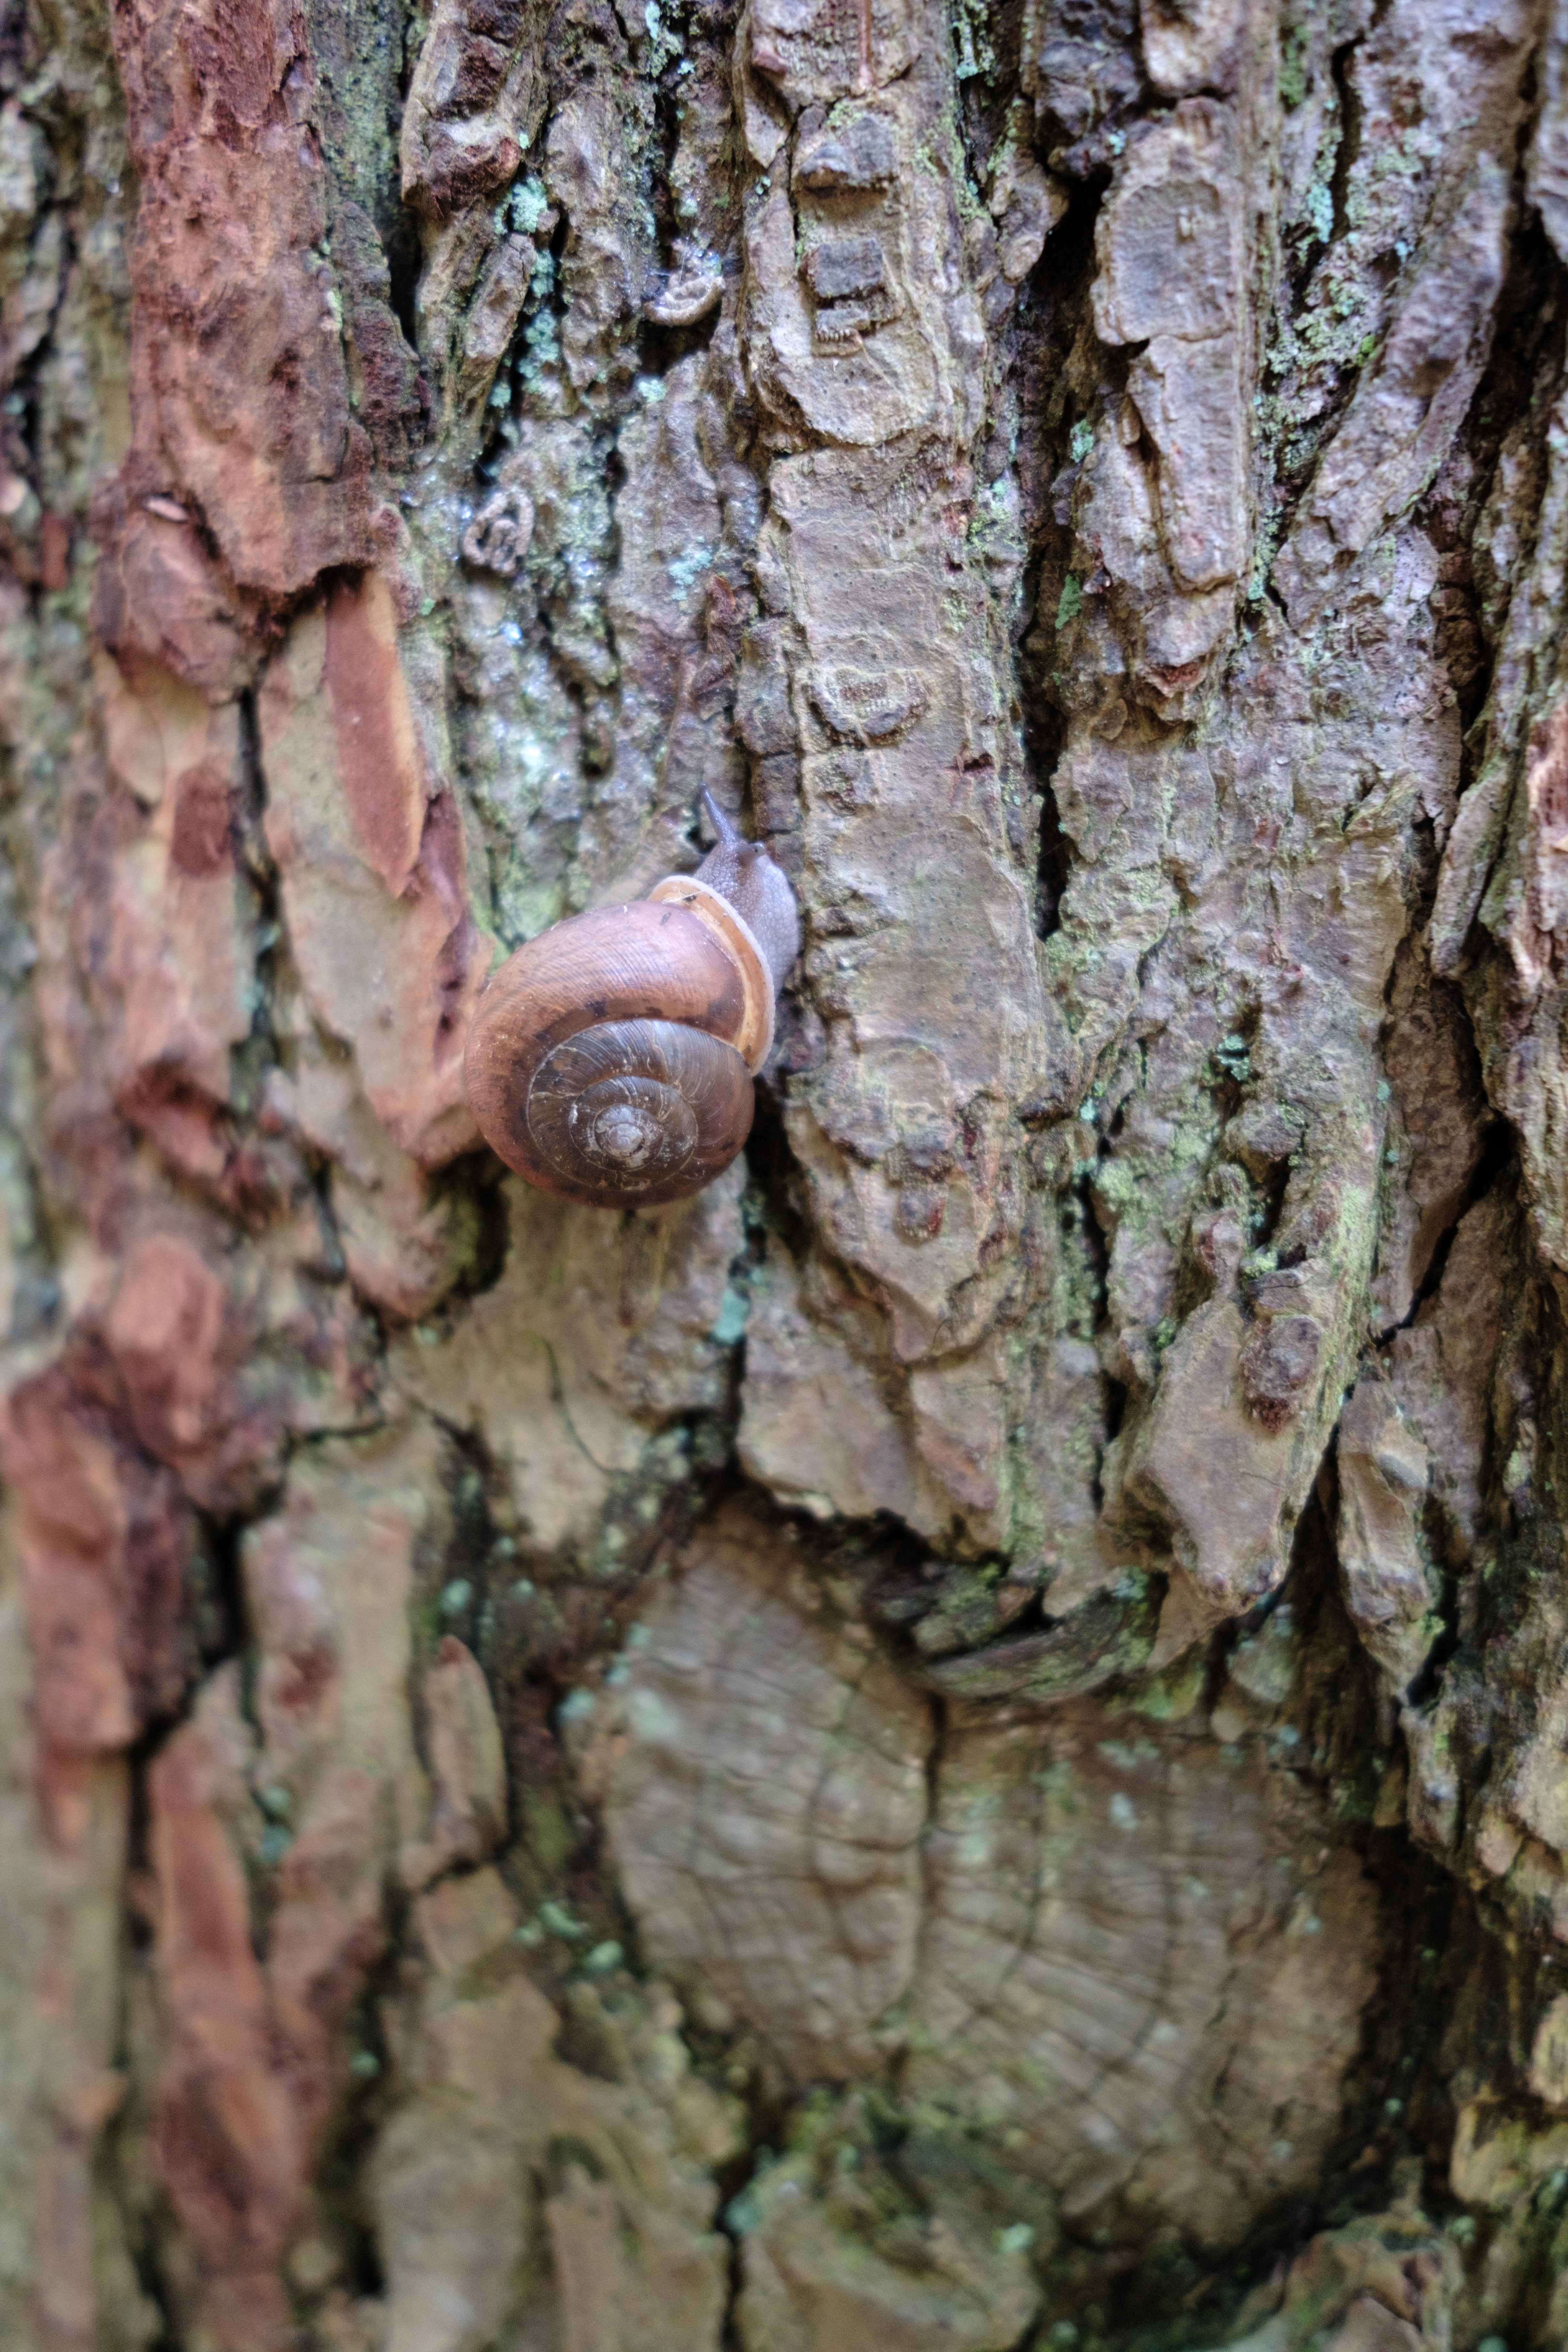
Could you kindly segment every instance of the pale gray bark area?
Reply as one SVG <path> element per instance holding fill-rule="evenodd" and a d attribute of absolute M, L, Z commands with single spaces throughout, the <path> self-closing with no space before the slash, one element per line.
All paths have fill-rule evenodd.
<path fill-rule="evenodd" d="M 1568 2344 L 1568 1644 L 1563 1314 L 1568 1274 L 1568 5 L 1555 0 L 7 0 L 0 22 L 0 2344 L 60 2352 L 1542 2352 Z M 621 1216 L 531 1192 L 480 1148 L 461 1084 L 465 1029 L 494 962 L 550 923 L 695 868 L 705 790 L 791 874 L 805 926 L 746 1157 L 689 1203 Z"/>

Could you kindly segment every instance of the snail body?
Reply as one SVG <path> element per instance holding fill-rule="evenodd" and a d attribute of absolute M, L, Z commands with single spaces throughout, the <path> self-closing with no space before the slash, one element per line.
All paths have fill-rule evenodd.
<path fill-rule="evenodd" d="M 697 1192 L 727 1167 L 745 1143 L 753 1114 L 753 1078 L 771 1051 L 776 990 L 799 949 L 798 916 L 789 881 L 760 845 L 745 841 L 706 793 L 707 813 L 721 838 L 695 876 L 666 877 L 645 898 L 566 919 L 515 951 L 490 978 L 477 1005 L 465 1055 L 465 1090 L 479 1129 L 501 1158 L 537 1188 L 591 1206 L 654 1207 Z"/>

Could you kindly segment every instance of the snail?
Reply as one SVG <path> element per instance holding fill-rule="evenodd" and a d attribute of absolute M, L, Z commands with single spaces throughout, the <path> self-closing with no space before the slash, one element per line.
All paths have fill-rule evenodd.
<path fill-rule="evenodd" d="M 594 1206 L 647 1207 L 688 1197 L 712 1181 L 739 1154 L 752 1124 L 754 1078 L 771 1050 L 776 991 L 799 950 L 799 917 L 789 880 L 760 845 L 746 841 L 705 791 L 702 803 L 719 842 L 692 876 L 663 878 L 644 899 L 589 911 L 558 923 L 516 950 L 491 976 L 479 1000 L 468 1039 L 463 1079 L 469 1106 L 485 1138 L 507 1164 L 541 1190 Z"/>

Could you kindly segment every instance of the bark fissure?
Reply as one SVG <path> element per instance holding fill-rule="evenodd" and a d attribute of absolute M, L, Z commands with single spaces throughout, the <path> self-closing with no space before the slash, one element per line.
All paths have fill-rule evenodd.
<path fill-rule="evenodd" d="M 1568 17 L 1542 0 L 1037 0 L 1008 13 L 922 0 L 354 0 L 352 7 L 27 0 L 0 32 L 0 1377 L 1 2336 L 40 2352 L 826 2352 L 852 2337 L 899 2350 L 1553 2347 L 1568 2330 L 1568 1835 L 1562 1497 L 1568 478 L 1562 332 L 1568 231 Z M 465 1104 L 465 1026 L 500 951 L 698 862 L 703 792 L 766 843 L 800 895 L 805 934 L 745 1157 L 688 1204 L 612 1218 L 502 1181 Z"/>

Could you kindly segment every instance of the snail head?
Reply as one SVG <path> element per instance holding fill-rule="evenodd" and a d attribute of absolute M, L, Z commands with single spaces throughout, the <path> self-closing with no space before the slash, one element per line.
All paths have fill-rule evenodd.
<path fill-rule="evenodd" d="M 697 869 L 697 878 L 733 904 L 758 941 L 776 987 L 784 980 L 801 948 L 798 906 L 787 877 L 761 844 L 746 840 L 706 789 L 701 795 L 704 811 L 719 840 Z"/>

